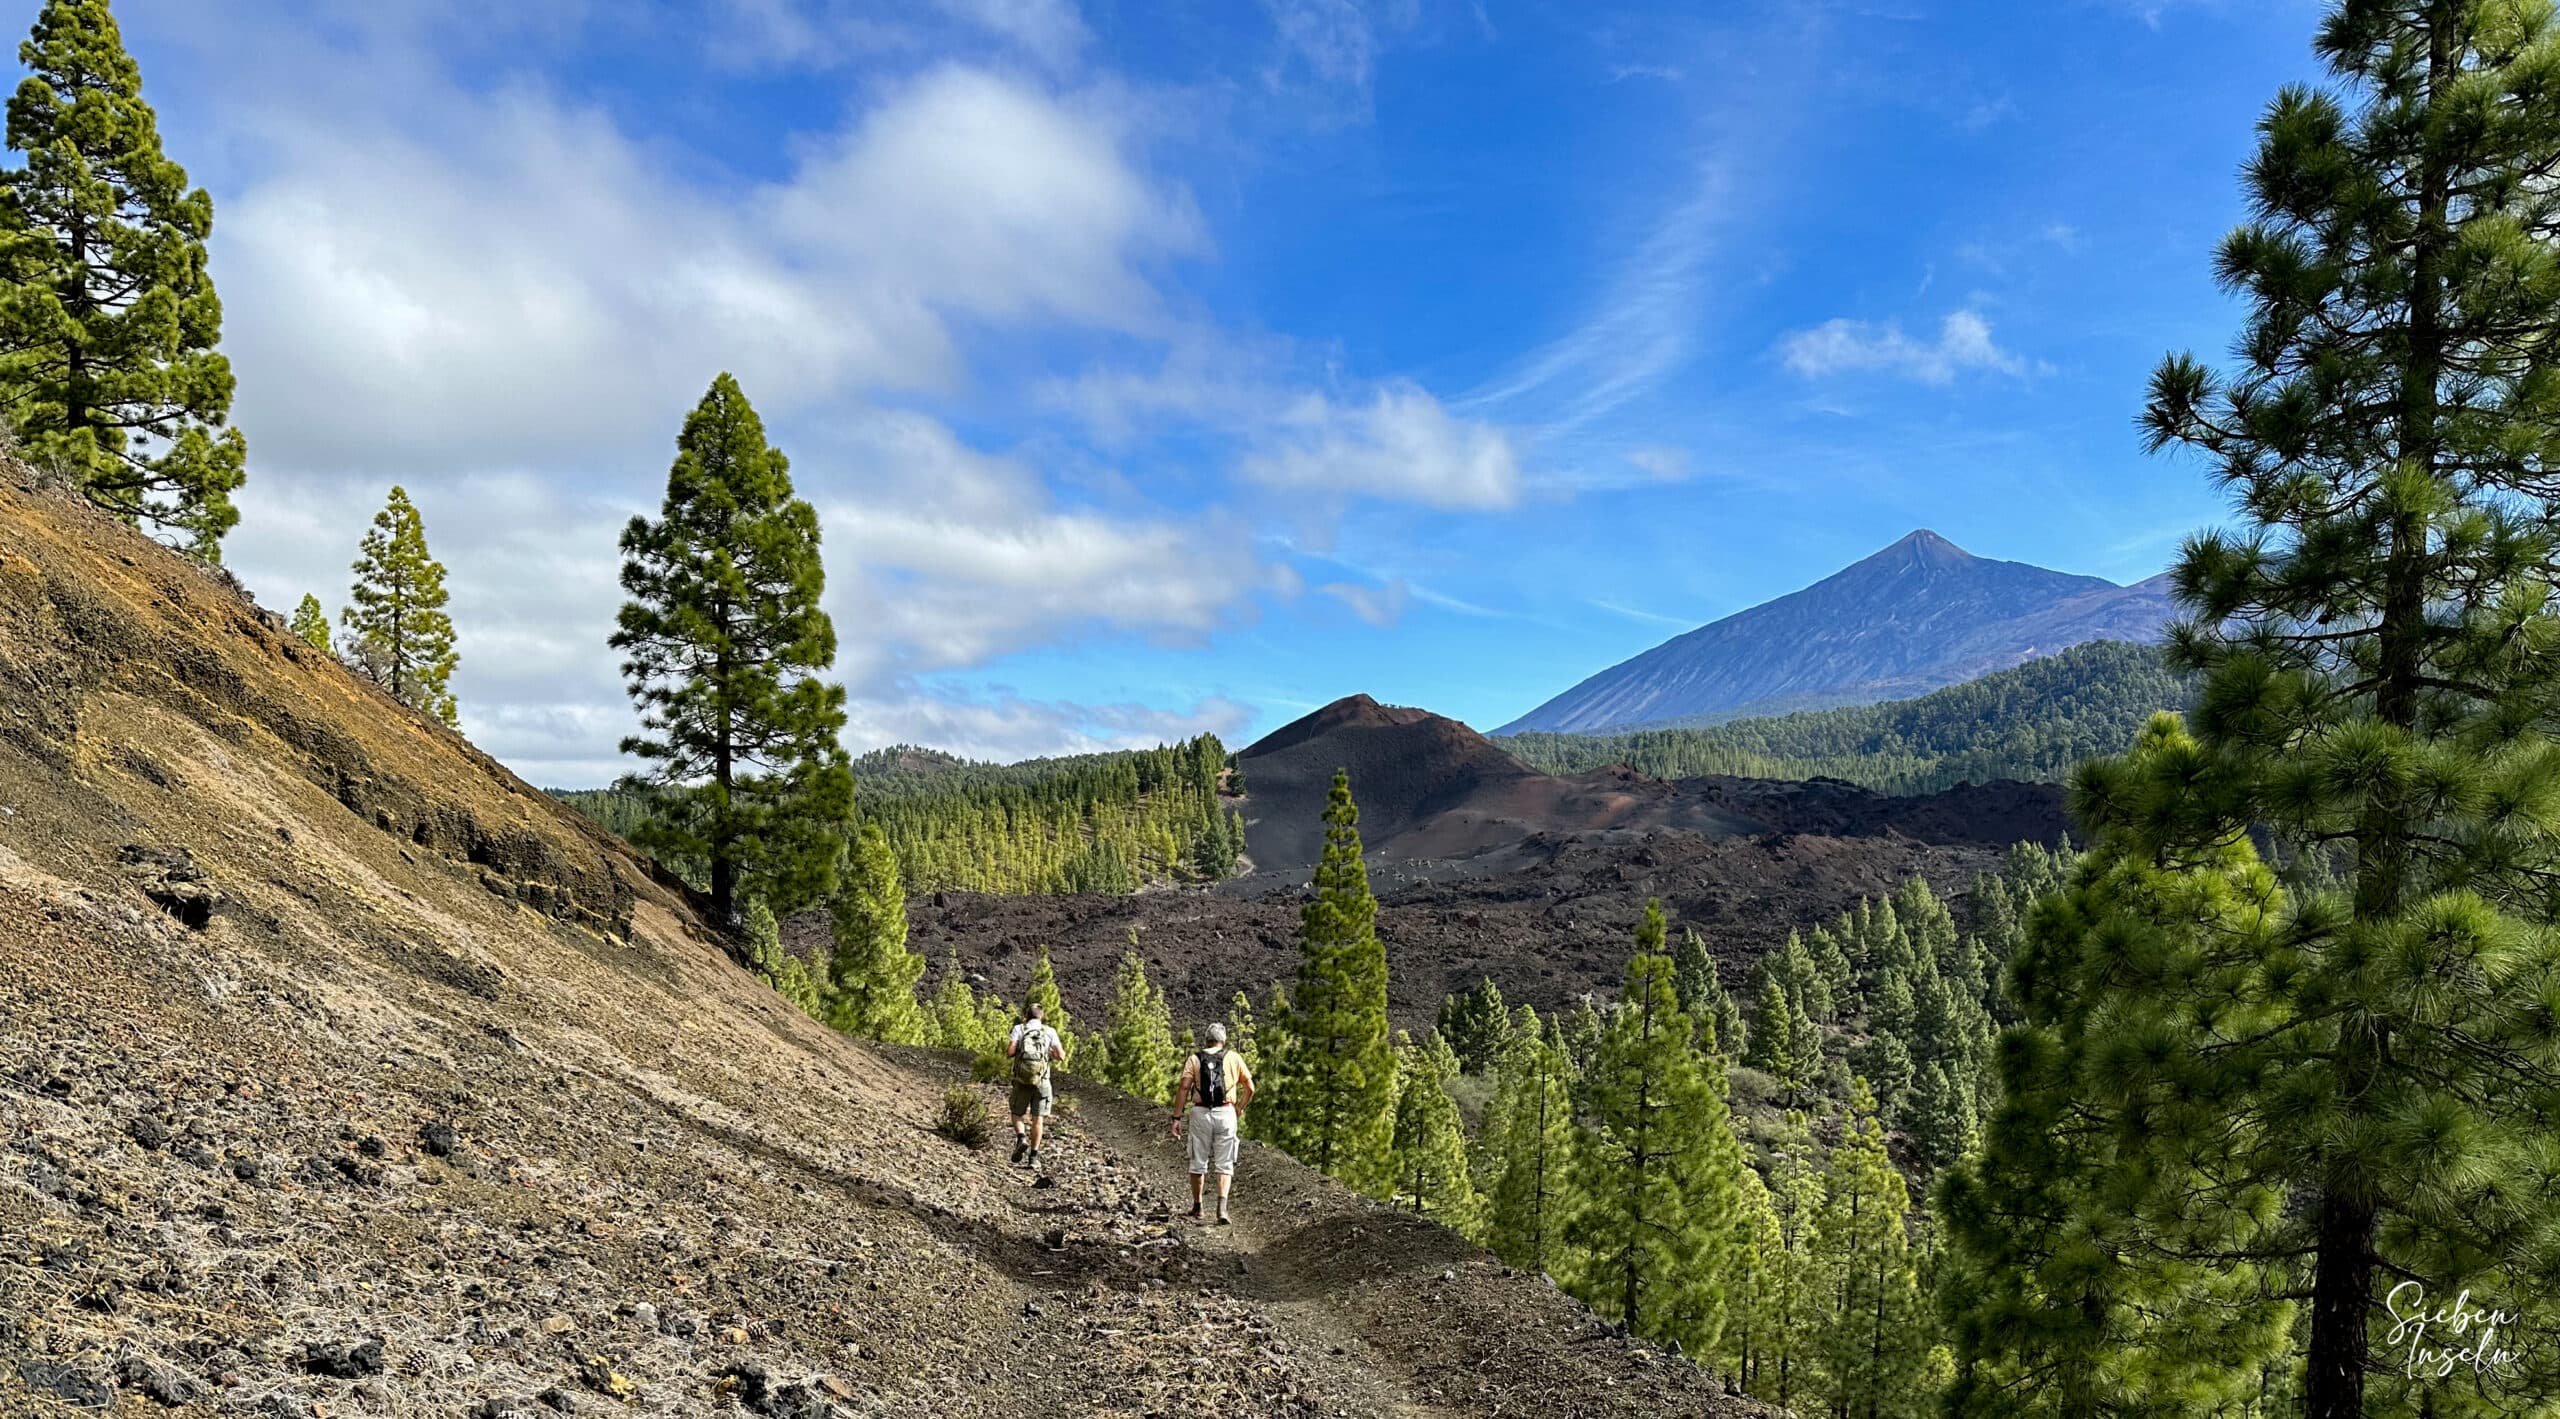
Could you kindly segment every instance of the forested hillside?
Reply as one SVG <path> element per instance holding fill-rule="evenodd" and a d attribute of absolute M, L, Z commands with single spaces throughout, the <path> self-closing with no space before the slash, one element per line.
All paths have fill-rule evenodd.
<path fill-rule="evenodd" d="M 896 853 L 902 881 L 910 891 L 957 890 L 1008 893 L 1124 893 L 1158 881 L 1221 879 L 1234 869 L 1243 845 L 1242 823 L 1220 801 L 1227 752 L 1216 736 L 1204 735 L 1182 743 L 1138 750 L 989 765 L 910 745 L 879 749 L 852 761 L 859 816 L 880 826 Z M 615 833 L 629 836 L 661 803 L 657 790 L 627 781 L 607 790 L 557 790 L 557 795 Z M 699 879 L 699 864 L 681 861 L 666 864 L 689 880 Z"/>
<path fill-rule="evenodd" d="M 1704 728 L 1668 728 L 1613 735 L 1521 733 L 1499 741 L 1516 756 L 1548 773 L 1575 774 L 1622 762 L 1659 779 L 1722 775 L 1785 779 L 1834 777 L 1891 793 L 1926 793 L 1962 783 L 2009 779 L 2057 782 L 2084 758 L 2124 751 L 2154 712 L 2187 704 L 2191 683 L 2165 667 L 2157 647 L 2112 641 L 2092 643 L 1910 700 L 1738 721 Z"/>

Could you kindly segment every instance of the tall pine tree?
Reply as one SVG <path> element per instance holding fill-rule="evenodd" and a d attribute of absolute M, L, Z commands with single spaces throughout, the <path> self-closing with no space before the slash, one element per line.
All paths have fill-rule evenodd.
<path fill-rule="evenodd" d="M 2037 907 L 2010 964 L 2022 1018 L 1998 1051 L 2003 1083 L 1980 1150 L 1944 1178 L 1937 1199 L 1950 1243 L 1948 1282 L 1939 1290 L 1957 1360 L 1943 1413 L 1968 1419 L 2015 1419 L 2051 1415 L 2141 1419 L 2242 1412 L 2282 1385 L 2296 1308 L 2277 1283 L 2299 1246 L 2286 1238 L 2285 1199 L 2267 1189 L 2236 1193 L 2213 1185 L 2225 1154 L 2248 1152 L 2255 1123 L 2224 1112 L 2219 1090 L 2170 1109 L 2118 1093 L 2120 1050 L 2184 1049 L 2189 1042 L 2190 988 L 2150 989 L 2156 973 L 2199 984 L 2267 946 L 2282 895 L 2245 837 L 2170 867 L 2103 839 L 2064 890 Z M 2163 753 L 2192 764 L 2197 746 L 2165 717 L 2137 743 L 2138 762 Z M 2162 1132 L 2187 1141 L 2157 1148 Z"/>
<path fill-rule="evenodd" d="M 1567 1231 L 1578 1252 L 1567 1287 L 1599 1313 L 1641 1335 L 1676 1342 L 1693 1354 L 1712 1355 L 1722 1333 L 1745 1220 L 1741 1214 L 1742 1153 L 1730 1127 L 1722 1087 L 1693 1045 L 1691 1023 L 1679 1010 L 1660 903 L 1651 902 L 1640 924 L 1621 1002 L 1608 1020 L 1588 1075 L 1592 1116 L 1574 1144 L 1577 1209 Z"/>
<path fill-rule="evenodd" d="M 1166 1000 L 1146 976 L 1144 960 L 1136 948 L 1133 934 L 1131 948 L 1124 953 L 1115 975 L 1115 989 L 1105 1028 L 1093 1050 L 1086 1071 L 1108 1085 L 1151 1103 L 1165 1103 L 1182 1065 Z"/>
<path fill-rule="evenodd" d="M 1905 1223 L 1910 1198 L 1903 1180 L 1892 1164 L 1872 1097 L 1862 1084 L 1854 1086 L 1850 1115 L 1832 1155 L 1824 1204 L 1816 1223 L 1813 1249 L 1828 1285 L 1827 1316 L 1816 1358 L 1829 1411 L 1845 1419 L 1896 1419 L 1928 1413 L 1932 1398 L 1921 1385 L 1927 1353 L 1930 1315 L 1923 1309 Z"/>
<path fill-rule="evenodd" d="M 866 821 L 859 830 L 830 909 L 833 950 L 827 973 L 828 1019 L 834 1027 L 849 1034 L 891 1043 L 919 1044 L 927 1041 L 931 1029 L 915 992 L 926 965 L 923 957 L 907 948 L 908 926 L 897 861 L 880 827 Z"/>
<path fill-rule="evenodd" d="M 24 164 L 0 173 L 0 398 L 27 454 L 69 468 L 92 503 L 132 522 L 148 521 L 185 534 L 195 555 L 218 562 L 220 540 L 239 520 L 230 496 L 245 480 L 246 438 L 226 424 L 235 383 L 227 359 L 216 351 L 223 314 L 207 269 L 213 203 L 162 150 L 154 112 L 142 96 L 140 69 L 125 49 L 107 0 L 47 0 L 19 54 L 30 72 L 9 102 L 5 136 Z"/>
<path fill-rule="evenodd" d="M 2157 370 L 2144 422 L 2152 444 L 2201 451 L 2247 521 L 2191 539 L 2173 578 L 2191 620 L 2172 631 L 2172 663 L 2206 676 L 2195 717 L 2197 752 L 2160 758 L 2153 778 L 2100 770 L 2077 785 L 2086 823 L 2164 861 L 2231 842 L 2255 824 L 2335 854 L 2345 880 L 2304 894 L 2260 961 L 2219 960 L 2203 980 L 2173 980 L 2201 1045 L 2182 1062 L 2150 1063 L 2153 1041 L 2121 1040 L 2122 1087 L 2176 1102 L 2181 1131 L 2198 1090 L 2219 1105 L 2215 1126 L 2254 1140 L 2213 1175 L 2233 1195 L 2273 1189 L 2297 1200 L 2299 1266 L 2276 1284 L 2310 1298 L 2303 1375 L 2307 1419 L 2364 1416 L 2388 1287 L 2414 1282 L 2439 1303 L 2459 1292 L 2530 1315 L 2560 1267 L 2560 1195 L 2547 1149 L 2560 1040 L 2549 984 L 2560 971 L 2549 884 L 2560 863 L 2553 714 L 2560 706 L 2560 617 L 2553 616 L 2553 426 L 2560 418 L 2560 292 L 2550 235 L 2560 223 L 2560 33 L 2548 4 L 2491 0 L 2340 0 L 2317 34 L 2331 89 L 2286 88 L 2267 109 L 2246 178 L 2253 217 L 2222 243 L 2215 270 L 2248 309 L 2235 368 L 2221 375 L 2182 355 Z"/>
<path fill-rule="evenodd" d="M 445 568 L 429 553 L 420 516 L 402 487 L 395 485 L 360 545 L 350 594 L 353 602 L 341 615 L 349 634 L 345 648 L 352 663 L 403 703 L 451 725 L 457 722 L 457 705 L 448 685 L 459 660 L 444 584 Z"/>
<path fill-rule="evenodd" d="M 1447 1087 L 1460 1072 L 1457 1056 L 1436 1034 L 1419 1044 L 1400 1036 L 1397 1046 L 1398 1089 L 1392 1131 L 1394 1179 L 1390 1201 L 1473 1237 L 1477 1235 L 1478 1207 L 1459 1110 Z"/>
<path fill-rule="evenodd" d="M 1393 1182 L 1391 1148 L 1396 1098 L 1395 1068 L 1388 1025 L 1386 956 L 1375 929 L 1376 904 L 1370 890 L 1347 772 L 1336 771 L 1324 817 L 1326 839 L 1312 885 L 1315 898 L 1301 910 L 1301 959 L 1285 1020 L 1290 1045 L 1285 1073 L 1277 1077 L 1267 1104 L 1269 1139 L 1299 1159 L 1371 1195 L 1384 1195 Z"/>
<path fill-rule="evenodd" d="M 1080 1045 L 1073 1029 L 1071 1015 L 1065 1004 L 1046 945 L 1038 949 L 1025 998 L 1025 1005 L 1040 1005 L 1044 1023 L 1057 1034 L 1066 1057 L 1055 1066 L 1062 1071 L 1077 1061 Z"/>
<path fill-rule="evenodd" d="M 1568 1067 L 1560 1038 L 1538 1029 L 1533 1015 L 1511 1037 L 1497 1071 L 1497 1089 L 1483 1128 L 1487 1248 L 1514 1266 L 1545 1273 L 1560 1270 L 1561 1238 L 1569 1211 L 1573 1126 Z"/>
<path fill-rule="evenodd" d="M 835 658 L 835 635 L 820 602 L 824 579 L 816 512 L 793 494 L 786 458 L 766 442 L 763 427 L 734 378 L 723 373 L 685 422 L 659 520 L 634 517 L 622 535 L 622 585 L 628 596 L 609 644 L 626 654 L 622 667 L 644 729 L 621 747 L 650 763 L 650 781 L 669 787 L 668 809 L 634 836 L 644 849 L 707 862 L 712 911 L 726 921 L 747 889 L 786 913 L 831 894 L 851 811 L 851 776 L 836 738 L 844 722 L 843 691 L 816 678 Z"/>

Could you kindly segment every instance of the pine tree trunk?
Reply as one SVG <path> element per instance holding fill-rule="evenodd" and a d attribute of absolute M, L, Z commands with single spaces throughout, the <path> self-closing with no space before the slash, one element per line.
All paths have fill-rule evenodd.
<path fill-rule="evenodd" d="M 2312 1313 L 2305 1381 L 2305 1419 L 2362 1419 L 2376 1266 L 2377 1200 L 2353 1159 L 2326 1181 L 2316 1215 Z M 2418 162 L 2418 211 L 2411 256 L 2406 360 L 2398 416 L 2398 454 L 2404 464 L 2433 474 L 2444 350 L 2442 262 L 2451 238 L 2447 226 L 2451 178 L 2441 157 L 2422 149 Z M 2384 723 L 2406 731 L 2415 727 L 2426 653 L 2427 523 L 2422 513 L 2404 509 L 2393 516 L 2377 642 L 2380 662 L 2374 713 Z M 2387 921 L 2402 910 L 2409 851 L 2405 818 L 2396 804 L 2373 804 L 2360 826 L 2354 914 L 2363 922 Z M 2337 1066 L 2343 1104 L 2357 1108 L 2381 1066 L 2388 1041 L 2382 1028 L 2350 1017 L 2344 1022 Z M 2458 5 L 2452 0 L 2432 0 L 2426 14 L 2429 105 L 2446 100 L 2457 75 Z"/>

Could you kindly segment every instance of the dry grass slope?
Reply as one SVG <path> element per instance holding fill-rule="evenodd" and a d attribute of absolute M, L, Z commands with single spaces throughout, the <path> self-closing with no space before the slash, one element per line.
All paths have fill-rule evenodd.
<path fill-rule="evenodd" d="M 1247 1158 L 1244 1226 L 1206 1235 L 1169 1218 L 1180 1166 L 1152 1108 L 1085 1091 L 1054 1148 L 1052 1189 L 931 1131 L 962 1064 L 923 1052 L 870 1050 L 829 1035 L 753 982 L 631 855 L 449 733 L 397 709 L 212 577 L 0 465 L 0 1415 L 182 1411 L 277 1416 L 1235 1414 L 1653 1415 L 1755 1413 L 1688 1364 L 1609 1337 L 1537 1279 L 1510 1275 L 1445 1232 L 1375 1208 L 1265 1152 Z"/>

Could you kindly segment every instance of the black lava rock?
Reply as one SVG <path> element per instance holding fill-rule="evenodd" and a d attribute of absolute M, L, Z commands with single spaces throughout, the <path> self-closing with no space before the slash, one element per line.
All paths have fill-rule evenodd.
<path fill-rule="evenodd" d="M 122 1387 L 169 1408 L 182 1407 L 202 1397 L 206 1391 L 204 1385 L 184 1372 L 138 1355 L 125 1358 L 117 1374 Z"/>
<path fill-rule="evenodd" d="M 305 1347 L 304 1368 L 311 1373 L 337 1379 L 358 1379 L 383 1374 L 386 1364 L 385 1341 L 379 1336 L 355 1342 L 313 1342 Z"/>

